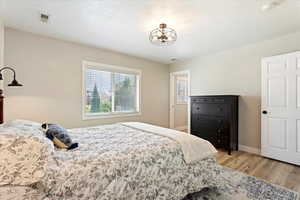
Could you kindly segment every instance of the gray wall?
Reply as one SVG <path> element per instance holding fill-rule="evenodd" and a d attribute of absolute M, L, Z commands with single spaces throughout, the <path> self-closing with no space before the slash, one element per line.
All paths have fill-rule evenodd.
<path fill-rule="evenodd" d="M 18 80 L 25 85 L 21 88 L 5 88 L 5 117 L 6 121 L 13 119 L 26 119 L 43 122 L 46 121 L 59 123 L 69 128 L 74 127 L 80 127 L 111 123 L 122 121 L 142 121 L 164 126 L 168 126 L 169 118 L 169 70 L 168 66 L 154 62 L 101 49 L 93 48 L 78 44 L 41 36 L 8 28 L 5 28 L 5 54 L 4 58 L 6 66 L 13 66 L 17 72 Z M 82 60 L 135 68 L 142 70 L 142 105 L 141 109 L 142 115 L 137 117 L 123 118 L 115 118 L 83 121 L 81 112 L 82 90 Z M 7 80 L 12 75 L 8 74 L 4 76 Z"/>
<path fill-rule="evenodd" d="M 234 94 L 241 95 L 239 107 L 239 140 L 240 144 L 255 148 L 260 148 L 260 112 L 261 90 L 261 58 L 278 54 L 295 51 L 300 49 L 300 32 L 278 38 L 253 44 L 239 48 L 222 52 L 212 55 L 197 57 L 173 64 L 169 67 L 171 72 L 189 69 L 191 72 L 191 94 L 194 95 L 219 94 Z"/>

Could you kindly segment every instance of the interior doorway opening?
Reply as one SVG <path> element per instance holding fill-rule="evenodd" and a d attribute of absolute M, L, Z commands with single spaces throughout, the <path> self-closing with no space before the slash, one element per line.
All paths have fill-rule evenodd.
<path fill-rule="evenodd" d="M 190 72 L 188 71 L 176 71 L 178 72 L 174 72 L 170 73 L 170 128 L 189 133 L 190 129 L 190 96 Z"/>

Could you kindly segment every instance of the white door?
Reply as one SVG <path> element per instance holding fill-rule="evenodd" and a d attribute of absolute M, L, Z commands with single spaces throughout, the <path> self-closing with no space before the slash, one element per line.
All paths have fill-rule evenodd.
<path fill-rule="evenodd" d="M 262 123 L 261 142 L 261 153 L 263 156 L 272 158 L 295 164 L 300 165 L 300 52 L 296 52 L 288 54 L 270 57 L 262 59 L 262 102 L 261 119 Z"/>

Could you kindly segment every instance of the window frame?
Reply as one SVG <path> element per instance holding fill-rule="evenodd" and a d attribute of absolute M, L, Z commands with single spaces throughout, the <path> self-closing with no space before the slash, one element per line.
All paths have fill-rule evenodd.
<path fill-rule="evenodd" d="M 185 93 L 187 98 L 185 102 L 183 101 L 179 101 L 178 96 L 178 90 L 177 83 L 178 85 L 178 80 L 183 80 L 181 76 L 180 75 L 176 77 L 175 78 L 175 84 L 174 84 L 176 89 L 175 93 L 175 97 L 176 105 L 184 105 L 188 104 L 188 78 L 185 78 L 184 80 L 186 85 L 184 86 L 186 86 L 185 89 Z"/>
<path fill-rule="evenodd" d="M 141 103 L 142 95 L 141 97 L 142 74 L 142 70 L 113 65 L 111 65 L 100 63 L 88 61 L 82 61 L 82 115 L 82 120 L 91 120 L 107 118 L 126 117 L 140 116 L 142 114 L 141 109 Z M 134 74 L 137 75 L 137 111 L 131 112 L 125 112 L 127 111 L 122 112 L 118 112 L 96 113 L 92 113 L 88 114 L 85 112 L 86 86 L 86 79 L 85 75 L 87 69 L 93 69 L 101 71 L 106 71 L 116 73 Z M 114 99 L 112 95 L 112 101 Z M 112 107 L 114 103 L 112 102 Z M 111 89 L 114 90 L 114 88 Z"/>

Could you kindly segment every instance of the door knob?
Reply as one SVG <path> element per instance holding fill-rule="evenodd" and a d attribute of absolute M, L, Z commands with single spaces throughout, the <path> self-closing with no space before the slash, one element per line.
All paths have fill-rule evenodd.
<path fill-rule="evenodd" d="M 267 114 L 268 113 L 265 109 L 264 111 L 263 109 L 262 114 Z"/>

